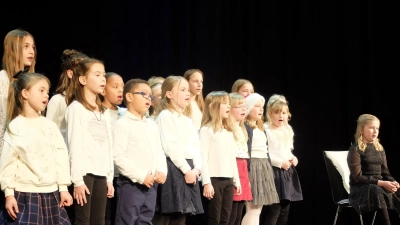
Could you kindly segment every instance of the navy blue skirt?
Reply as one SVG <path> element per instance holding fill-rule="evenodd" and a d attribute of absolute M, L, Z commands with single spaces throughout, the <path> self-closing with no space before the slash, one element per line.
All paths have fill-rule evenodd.
<path fill-rule="evenodd" d="M 167 163 L 168 171 L 167 178 L 165 183 L 158 186 L 157 202 L 156 207 L 156 212 L 164 214 L 176 213 L 189 214 L 201 214 L 205 212 L 202 205 L 200 189 L 198 179 L 196 184 L 187 184 L 185 181 L 184 174 L 174 165 L 169 157 L 167 157 Z M 186 159 L 191 168 L 194 168 L 193 161 L 192 159 Z"/>
<path fill-rule="evenodd" d="M 2 205 L 0 211 L 0 224 L 6 224 L 13 225 L 26 224 L 49 225 L 57 224 L 60 225 L 69 225 L 71 224 L 66 211 L 64 207 L 59 207 L 60 201 L 60 195 L 58 191 L 50 193 L 35 193 L 19 192 L 15 191 L 14 195 L 18 205 L 19 212 L 16 220 L 12 220 L 9 216 L 5 208 L 5 204 Z"/>
<path fill-rule="evenodd" d="M 296 170 L 293 166 L 292 168 L 291 166 L 289 170 L 284 170 L 280 168 L 273 166 L 274 175 L 274 179 L 277 192 L 280 200 L 299 201 L 303 200 L 302 190 L 301 187 L 298 175 Z"/>

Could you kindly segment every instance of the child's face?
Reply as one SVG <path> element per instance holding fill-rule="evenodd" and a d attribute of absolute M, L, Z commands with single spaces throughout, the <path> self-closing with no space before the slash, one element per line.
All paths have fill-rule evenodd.
<path fill-rule="evenodd" d="M 180 80 L 182 81 L 176 83 L 173 88 L 170 92 L 169 97 L 167 97 L 171 99 L 171 103 L 175 106 L 177 110 L 180 110 L 186 107 L 189 103 L 190 97 L 189 86 L 188 82 L 184 79 Z"/>
<path fill-rule="evenodd" d="M 233 117 L 235 120 L 236 121 L 240 121 L 244 119 L 245 119 L 246 108 L 246 104 L 244 103 L 236 105 L 231 108 L 231 113 Z"/>
<path fill-rule="evenodd" d="M 283 107 L 281 111 L 276 111 L 271 113 L 272 124 L 277 127 L 280 127 L 287 123 L 288 119 L 288 116 L 287 107 Z"/>
<path fill-rule="evenodd" d="M 123 99 L 123 90 L 124 84 L 123 80 L 120 76 L 116 75 L 112 75 L 107 79 L 106 84 L 106 85 L 102 94 L 104 97 L 105 101 L 107 101 L 113 105 L 119 105 L 122 103 Z"/>
<path fill-rule="evenodd" d="M 131 98 L 131 100 L 128 105 L 128 110 L 135 115 L 139 117 L 142 115 L 146 112 L 147 112 L 151 104 L 151 100 L 150 98 L 146 98 L 141 94 L 131 94 L 134 93 L 141 92 L 145 93 L 145 96 L 153 95 L 152 94 L 151 90 L 148 84 L 140 83 L 135 87 L 130 94 Z"/>
<path fill-rule="evenodd" d="M 229 116 L 231 106 L 230 105 L 230 101 L 227 99 L 225 99 L 221 102 L 220 107 L 220 115 L 222 119 L 228 118 Z"/>
<path fill-rule="evenodd" d="M 238 91 L 239 94 L 245 97 L 247 97 L 249 95 L 254 93 L 254 89 L 252 84 L 251 83 L 247 83 L 243 85 Z"/>
<path fill-rule="evenodd" d="M 190 76 L 189 83 L 189 87 L 191 95 L 195 96 L 201 94 L 203 86 L 203 77 L 199 72 L 195 72 Z"/>
<path fill-rule="evenodd" d="M 263 107 L 264 109 L 264 104 L 262 100 L 259 100 L 254 106 L 249 113 L 249 115 L 250 119 L 254 120 L 258 120 L 262 118 L 264 110 Z"/>
<path fill-rule="evenodd" d="M 32 62 L 34 61 L 35 53 L 35 45 L 32 37 L 28 35 L 24 37 L 23 42 L 22 59 L 25 67 L 26 66 L 31 66 Z"/>
<path fill-rule="evenodd" d="M 371 121 L 365 125 L 362 131 L 362 135 L 363 141 L 368 142 L 368 143 L 372 142 L 377 139 L 379 133 L 379 129 L 380 125 L 379 121 L 375 120 L 373 120 Z"/>
<path fill-rule="evenodd" d="M 24 110 L 28 109 L 26 107 L 30 108 L 37 112 L 40 111 L 44 111 L 47 105 L 49 97 L 49 86 L 48 82 L 44 79 L 41 79 L 28 90 L 24 89 L 22 94 L 24 99 L 25 99 Z"/>
<path fill-rule="evenodd" d="M 94 63 L 91 67 L 86 76 L 81 76 L 80 79 L 81 84 L 89 91 L 95 94 L 98 94 L 103 93 L 105 86 L 106 82 L 105 75 L 105 69 L 103 64 L 99 63 Z"/>
<path fill-rule="evenodd" d="M 162 90 L 161 89 L 162 85 L 158 85 L 152 88 L 152 93 L 155 98 L 154 102 L 151 103 L 153 107 L 157 107 L 161 99 Z"/>

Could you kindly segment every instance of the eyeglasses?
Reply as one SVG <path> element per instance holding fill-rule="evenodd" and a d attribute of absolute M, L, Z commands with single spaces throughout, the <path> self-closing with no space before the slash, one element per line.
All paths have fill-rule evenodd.
<path fill-rule="evenodd" d="M 138 94 L 142 95 L 145 99 L 149 99 L 153 102 L 155 101 L 155 97 L 152 95 L 145 92 L 132 92 L 132 94 Z"/>
<path fill-rule="evenodd" d="M 247 107 L 247 105 L 238 105 L 234 107 L 231 108 L 240 109 L 246 109 Z"/>

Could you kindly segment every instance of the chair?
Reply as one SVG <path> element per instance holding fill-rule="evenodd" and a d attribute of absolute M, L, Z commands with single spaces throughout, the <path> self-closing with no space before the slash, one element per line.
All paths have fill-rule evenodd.
<path fill-rule="evenodd" d="M 347 165 L 347 155 L 348 151 L 323 151 L 323 154 L 326 167 L 330 184 L 334 204 L 337 205 L 336 213 L 333 225 L 335 225 L 339 214 L 344 207 L 349 207 L 347 208 L 353 207 L 349 203 L 348 197 L 348 193 L 343 184 L 344 183 L 342 177 L 341 173 L 344 174 L 350 174 L 349 169 Z M 363 225 L 362 215 L 358 215 L 360 216 L 361 225 Z M 375 220 L 376 213 L 375 211 L 374 220 Z"/>

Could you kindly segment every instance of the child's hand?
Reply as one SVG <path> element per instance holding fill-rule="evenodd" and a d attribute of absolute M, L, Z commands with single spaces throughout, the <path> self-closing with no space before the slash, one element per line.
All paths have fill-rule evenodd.
<path fill-rule="evenodd" d="M 73 200 L 72 197 L 68 191 L 63 191 L 61 192 L 60 193 L 60 207 L 65 206 L 69 206 L 73 204 Z"/>
<path fill-rule="evenodd" d="M 19 213 L 18 206 L 17 202 L 14 196 L 7 196 L 6 199 L 6 206 L 5 206 L 8 213 L 10 217 L 14 220 L 17 218 L 17 213 Z"/>
<path fill-rule="evenodd" d="M 196 184 L 197 177 L 199 176 L 198 171 L 197 169 L 192 169 L 185 173 L 185 182 L 188 184 Z"/>
<path fill-rule="evenodd" d="M 77 203 L 77 204 L 82 206 L 87 203 L 86 194 L 90 195 L 90 194 L 89 190 L 85 184 L 82 185 L 77 187 L 74 187 L 74 199 L 76 199 Z"/>
<path fill-rule="evenodd" d="M 111 182 L 107 182 L 107 197 L 110 198 L 114 197 L 114 191 L 115 191 L 112 183 Z"/>
<path fill-rule="evenodd" d="M 379 180 L 378 183 L 378 185 L 382 187 L 389 192 L 393 193 L 397 191 L 396 185 L 393 182 L 389 181 L 385 181 Z"/>
<path fill-rule="evenodd" d="M 215 191 L 214 193 L 214 189 L 212 185 L 213 184 L 207 184 L 205 185 L 204 186 L 203 195 L 210 200 L 212 198 L 213 198 Z"/>
<path fill-rule="evenodd" d="M 152 175 L 148 174 L 147 176 L 146 174 L 146 177 L 143 183 L 143 186 L 144 184 L 147 188 L 151 188 L 149 187 L 153 186 L 155 179 Z"/>
<path fill-rule="evenodd" d="M 154 179 L 154 181 L 160 184 L 164 184 L 166 180 L 166 175 L 162 172 L 158 171 L 155 176 Z"/>
<path fill-rule="evenodd" d="M 242 191 L 241 186 L 237 187 L 235 187 L 235 195 L 241 195 Z"/>
<path fill-rule="evenodd" d="M 297 167 L 298 161 L 297 157 L 293 156 L 293 157 L 290 161 L 293 167 L 294 166 L 295 167 L 296 165 Z"/>
<path fill-rule="evenodd" d="M 288 170 L 291 166 L 291 162 L 288 160 L 284 161 L 283 160 L 281 168 L 285 170 Z"/>

